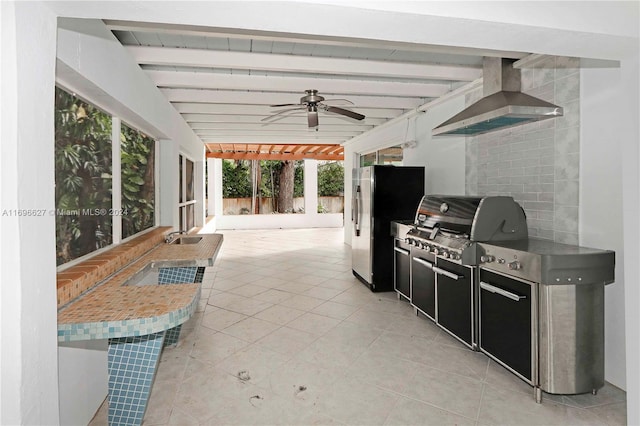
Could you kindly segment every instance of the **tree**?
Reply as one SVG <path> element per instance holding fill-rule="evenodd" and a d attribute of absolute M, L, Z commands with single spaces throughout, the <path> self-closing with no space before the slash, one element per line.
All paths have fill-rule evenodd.
<path fill-rule="evenodd" d="M 293 161 L 288 160 L 282 161 L 282 165 L 279 176 L 278 206 L 278 213 L 293 213 L 293 207 L 294 184 L 295 170 L 295 166 Z"/>
<path fill-rule="evenodd" d="M 251 196 L 251 186 L 249 165 L 241 160 L 223 160 L 222 164 L 223 168 L 223 198 L 242 198 Z"/>

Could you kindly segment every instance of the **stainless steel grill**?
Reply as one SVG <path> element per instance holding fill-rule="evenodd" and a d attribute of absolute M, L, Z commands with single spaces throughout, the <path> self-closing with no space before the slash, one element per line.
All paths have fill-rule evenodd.
<path fill-rule="evenodd" d="M 445 259 L 464 265 L 477 265 L 476 242 L 521 240 L 527 238 L 527 226 L 524 211 L 511 197 L 503 196 L 473 197 L 426 195 L 422 199 L 416 213 L 413 229 L 407 232 L 407 242 Z"/>
<path fill-rule="evenodd" d="M 501 196 L 473 197 L 426 195 L 420 201 L 413 224 L 399 223 L 391 229 L 397 240 L 396 251 L 410 257 L 410 288 L 401 291 L 396 285 L 398 295 L 407 298 L 414 307 L 470 347 L 483 352 L 533 386 L 536 400 L 541 401 L 543 391 L 556 394 L 576 394 L 596 391 L 604 385 L 604 285 L 614 282 L 615 255 L 613 251 L 568 245 L 529 237 L 524 209 L 511 197 Z"/>

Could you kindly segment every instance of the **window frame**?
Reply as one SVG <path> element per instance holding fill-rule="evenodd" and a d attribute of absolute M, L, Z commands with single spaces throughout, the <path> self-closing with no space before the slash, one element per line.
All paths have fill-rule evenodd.
<path fill-rule="evenodd" d="M 195 194 L 195 182 L 196 162 L 186 154 L 180 151 L 178 158 L 179 164 L 178 168 L 179 172 L 178 205 L 177 203 L 178 220 L 179 224 L 178 229 L 181 231 L 189 231 L 196 227 L 195 213 L 195 205 L 197 201 Z M 194 200 L 187 200 L 187 181 L 186 177 L 187 169 L 187 160 L 193 164 L 191 171 L 192 175 L 193 194 Z M 188 211 L 191 210 L 193 226 L 187 229 L 186 227 L 188 223 L 187 216 Z"/>
<path fill-rule="evenodd" d="M 130 128 L 142 133 L 154 140 L 154 174 L 157 180 L 159 169 L 159 139 L 146 133 L 125 121 L 120 117 L 103 108 L 91 100 L 87 97 L 80 95 L 61 84 L 56 83 L 56 87 L 92 106 L 100 110 L 111 117 L 111 136 L 112 158 L 111 160 L 112 198 L 111 210 L 116 211 L 121 210 L 122 202 L 122 192 L 121 187 L 122 183 L 121 166 L 121 142 L 120 137 L 123 123 Z M 117 214 L 111 215 L 112 235 L 112 243 L 106 246 L 87 253 L 62 264 L 56 266 L 58 272 L 78 264 L 95 256 L 130 240 L 158 228 L 159 218 L 158 204 L 159 196 L 159 185 L 156 184 L 154 190 L 154 222 L 153 226 L 132 235 L 126 238 L 122 239 L 122 216 Z M 53 105 L 54 110 L 57 107 Z"/>

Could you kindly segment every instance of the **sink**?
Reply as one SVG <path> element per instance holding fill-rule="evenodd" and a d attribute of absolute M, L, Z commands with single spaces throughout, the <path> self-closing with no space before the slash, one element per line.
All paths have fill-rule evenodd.
<path fill-rule="evenodd" d="M 202 240 L 201 236 L 195 237 L 197 236 L 189 236 L 187 237 L 180 237 L 171 242 L 170 244 L 196 244 Z"/>
<path fill-rule="evenodd" d="M 159 268 L 147 265 L 127 279 L 122 285 L 127 286 L 134 286 L 155 285 L 159 285 Z"/>
<path fill-rule="evenodd" d="M 197 275 L 197 267 L 193 266 L 182 267 L 176 266 L 160 266 L 152 263 L 147 265 L 133 274 L 122 283 L 123 286 L 141 286 L 154 285 L 171 284 L 194 283 Z"/>

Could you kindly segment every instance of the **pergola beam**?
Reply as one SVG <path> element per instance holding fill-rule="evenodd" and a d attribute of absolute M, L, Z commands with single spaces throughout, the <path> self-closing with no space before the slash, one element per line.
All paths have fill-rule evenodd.
<path fill-rule="evenodd" d="M 344 160 L 344 151 L 343 146 L 336 144 L 245 144 L 208 143 L 206 145 L 207 151 L 206 158 L 218 158 L 242 160 L 300 160 L 305 159 L 328 160 Z"/>
<path fill-rule="evenodd" d="M 215 158 L 241 160 L 279 160 L 283 161 L 292 160 L 301 160 L 308 159 L 325 160 L 340 161 L 344 160 L 344 154 L 319 154 L 315 155 L 286 153 L 269 153 L 247 152 L 210 152 L 206 154 L 206 158 Z"/>

